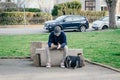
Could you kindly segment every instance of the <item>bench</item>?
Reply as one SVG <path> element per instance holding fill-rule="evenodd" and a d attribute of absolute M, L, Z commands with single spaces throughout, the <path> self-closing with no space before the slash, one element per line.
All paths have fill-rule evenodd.
<path fill-rule="evenodd" d="M 30 50 L 30 57 L 33 61 L 33 57 L 35 54 L 35 50 L 38 48 L 45 48 L 47 44 L 47 42 L 41 41 L 33 41 L 32 43 L 31 41 Z"/>
<path fill-rule="evenodd" d="M 47 62 L 47 59 L 45 51 L 45 46 L 47 46 L 47 43 L 45 42 L 31 42 L 31 59 L 32 59 L 35 66 L 45 66 Z M 62 59 L 63 53 L 62 55 L 63 51 L 64 50 L 50 50 L 51 58 L 51 62 L 52 66 L 59 66 Z M 80 56 L 82 59 L 84 63 L 85 61 L 83 56 L 83 49 L 68 49 L 68 54 L 66 55 L 71 55 L 75 56 L 79 53 L 82 53 Z"/>

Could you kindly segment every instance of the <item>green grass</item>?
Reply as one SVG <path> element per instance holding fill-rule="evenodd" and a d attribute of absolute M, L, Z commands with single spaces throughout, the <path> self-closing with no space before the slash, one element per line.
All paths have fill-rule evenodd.
<path fill-rule="evenodd" d="M 78 48 L 83 48 L 84 52 L 84 54 L 85 58 L 95 62 L 98 62 L 104 64 L 120 69 L 120 29 L 115 29 L 117 30 L 98 31 L 88 32 L 83 33 L 77 32 L 66 32 L 68 43 L 68 47 L 71 48 L 75 48 L 80 49 Z M 5 57 L 15 57 L 13 56 L 21 57 L 25 57 L 30 56 L 30 42 L 33 41 L 47 41 L 49 33 L 45 33 L 43 34 L 22 35 L 0 35 L 0 57 L 4 56 Z"/>

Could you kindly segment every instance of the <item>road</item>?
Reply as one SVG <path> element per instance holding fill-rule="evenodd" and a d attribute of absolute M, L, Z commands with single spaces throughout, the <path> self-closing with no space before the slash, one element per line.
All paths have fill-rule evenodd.
<path fill-rule="evenodd" d="M 47 32 L 43 29 L 43 25 L 39 27 L 37 26 L 39 25 L 32 25 L 29 27 L 30 26 L 22 27 L 24 26 L 20 27 L 20 25 L 18 28 L 12 27 L 14 28 L 0 28 L 0 35 L 9 35 L 18 34 L 16 35 L 23 34 L 37 34 Z M 93 31 L 92 27 L 91 29 L 90 27 L 88 30 L 87 28 L 87 33 L 89 31 Z M 31 26 L 32 26 L 32 27 L 31 28 Z"/>
<path fill-rule="evenodd" d="M 43 32 L 43 29 L 41 28 L 0 28 L 0 35 L 7 35 L 20 34 L 37 34 Z"/>

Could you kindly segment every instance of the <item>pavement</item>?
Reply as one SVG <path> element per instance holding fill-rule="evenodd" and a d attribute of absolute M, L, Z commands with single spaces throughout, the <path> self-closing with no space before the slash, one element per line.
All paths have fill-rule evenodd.
<path fill-rule="evenodd" d="M 71 69 L 56 67 L 52 67 L 48 69 L 49 68 L 43 67 L 36 67 L 33 65 L 33 61 L 29 59 L 0 59 L 0 80 L 120 80 L 120 72 L 115 71 L 107 68 L 96 65 L 91 64 L 86 62 L 86 66 L 82 67 L 83 68 Z"/>

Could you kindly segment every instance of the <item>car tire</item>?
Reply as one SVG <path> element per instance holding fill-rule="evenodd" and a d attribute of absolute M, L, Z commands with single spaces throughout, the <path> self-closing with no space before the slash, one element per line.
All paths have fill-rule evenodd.
<path fill-rule="evenodd" d="M 86 32 L 86 27 L 82 25 L 81 27 L 80 25 L 79 31 L 82 32 Z"/>
<path fill-rule="evenodd" d="M 108 28 L 105 24 L 102 28 L 102 30 L 108 29 Z"/>
<path fill-rule="evenodd" d="M 98 28 L 94 28 L 94 30 L 100 30 Z"/>

